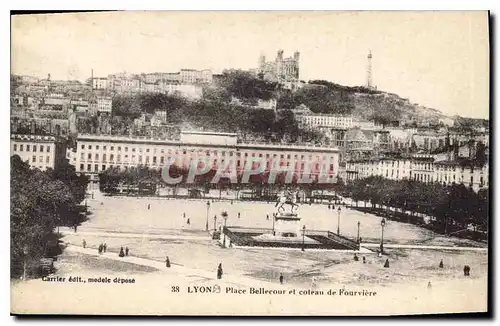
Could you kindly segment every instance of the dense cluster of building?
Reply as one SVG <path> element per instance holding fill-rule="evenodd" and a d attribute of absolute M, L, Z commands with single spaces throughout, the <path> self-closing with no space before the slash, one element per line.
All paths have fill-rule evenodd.
<path fill-rule="evenodd" d="M 102 77 L 91 76 L 88 82 L 52 80 L 50 74 L 44 79 L 27 76 L 17 76 L 17 85 L 11 95 L 11 151 L 33 166 L 41 169 L 54 168 L 62 158 L 69 159 L 78 172 L 94 176 L 110 167 L 128 167 L 141 164 L 160 168 L 170 157 L 180 155 L 187 159 L 199 156 L 208 156 L 216 162 L 234 160 L 240 170 L 243 157 L 261 157 L 272 160 L 278 158 L 281 164 L 292 164 L 291 170 L 300 174 L 309 158 L 320 159 L 320 166 L 315 173 L 326 167 L 327 174 L 349 181 L 374 176 L 398 180 L 411 179 L 423 182 L 460 183 L 471 187 L 476 191 L 488 185 L 489 131 L 483 127 L 467 133 L 452 130 L 454 120 L 445 116 L 415 121 L 414 117 L 403 116 L 398 126 L 380 125 L 357 116 L 316 113 L 303 104 L 291 109 L 301 129 L 321 133 L 322 139 L 316 146 L 262 143 L 255 136 L 188 131 L 192 126 L 168 124 L 167 111 L 143 113 L 136 119 L 123 122 L 123 117 L 113 115 L 113 96 L 146 93 L 176 94 L 191 99 L 198 99 L 202 94 L 202 87 L 216 84 L 221 75 L 213 74 L 211 70 L 182 69 L 178 72 L 138 74 L 117 73 Z M 263 55 L 259 57 L 257 68 L 250 70 L 256 77 L 279 83 L 292 91 L 304 86 L 299 73 L 299 51 L 287 59 L 279 49 L 274 60 L 268 62 Z M 279 115 L 276 99 L 258 100 L 251 105 L 233 96 L 232 103 L 243 107 L 273 110 Z M 410 105 L 409 100 L 400 98 L 395 94 L 380 92 L 372 94 L 358 93 L 362 104 L 366 96 L 381 97 L 382 104 L 386 100 L 399 106 Z M 372 90 L 376 89 L 371 80 L 371 52 L 368 57 L 367 87 Z M 76 138 L 73 148 L 66 150 L 62 137 L 71 135 Z M 479 149 L 483 150 L 486 164 L 478 165 L 475 160 Z"/>
<path fill-rule="evenodd" d="M 91 77 L 92 89 L 115 94 L 159 93 L 166 94 L 178 94 L 190 98 L 199 98 L 202 94 L 202 86 L 211 84 L 214 76 L 210 70 L 183 69 L 179 72 L 173 73 L 128 74 L 124 73 L 112 74 L 105 77 Z"/>

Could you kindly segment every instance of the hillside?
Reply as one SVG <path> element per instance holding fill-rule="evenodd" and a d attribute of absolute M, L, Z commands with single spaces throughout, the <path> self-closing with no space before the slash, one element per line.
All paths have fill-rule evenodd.
<path fill-rule="evenodd" d="M 381 91 L 368 89 L 363 87 L 352 87 L 344 86 L 324 81 L 313 80 L 296 92 L 285 95 L 289 105 L 297 105 L 304 104 L 310 108 L 313 112 L 320 113 L 345 114 L 351 114 L 358 117 L 384 124 L 404 120 L 424 121 L 437 120 L 446 116 L 438 110 L 411 103 L 408 99 L 402 98 L 395 94 Z"/>

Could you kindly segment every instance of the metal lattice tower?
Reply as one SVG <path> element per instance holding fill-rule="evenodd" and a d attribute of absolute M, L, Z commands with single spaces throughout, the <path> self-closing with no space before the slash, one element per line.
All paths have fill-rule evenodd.
<path fill-rule="evenodd" d="M 366 85 L 369 89 L 373 88 L 372 79 L 372 62 L 371 64 L 372 58 L 372 54 L 370 49 L 368 56 L 367 57 L 367 80 Z"/>

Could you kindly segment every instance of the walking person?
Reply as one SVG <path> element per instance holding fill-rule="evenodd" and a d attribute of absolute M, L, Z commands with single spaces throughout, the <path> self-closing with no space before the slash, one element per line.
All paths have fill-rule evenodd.
<path fill-rule="evenodd" d="M 441 259 L 440 263 L 439 264 L 439 268 L 444 268 L 443 260 Z"/>
<path fill-rule="evenodd" d="M 86 243 L 85 239 L 83 239 L 82 243 L 84 250 L 86 247 Z"/>
<path fill-rule="evenodd" d="M 129 254 L 129 249 L 127 246 L 125 249 L 125 256 L 128 256 Z"/>
<path fill-rule="evenodd" d="M 363 262 L 364 265 L 366 262 L 366 257 L 363 256 L 363 260 L 362 258 Z"/>
<path fill-rule="evenodd" d="M 76 234 L 77 230 L 77 226 L 75 223 L 74 227 L 74 231 Z"/>
<path fill-rule="evenodd" d="M 356 253 L 355 253 L 353 258 L 354 260 L 355 261 L 359 261 L 359 259 Z"/>
<path fill-rule="evenodd" d="M 171 267 L 170 261 L 168 255 L 166 258 L 165 264 L 166 262 L 166 267 L 169 268 Z"/>
<path fill-rule="evenodd" d="M 147 209 L 150 210 L 151 205 L 149 204 L 148 203 Z"/>
<path fill-rule="evenodd" d="M 238 220 L 240 217 L 240 213 L 238 211 Z"/>
<path fill-rule="evenodd" d="M 102 244 L 99 244 L 98 248 L 98 252 L 100 256 L 102 254 L 102 250 L 103 250 Z"/>
<path fill-rule="evenodd" d="M 106 253 L 107 246 L 105 242 L 103 245 L 103 252 Z"/>
<path fill-rule="evenodd" d="M 120 248 L 119 257 L 124 257 L 125 256 L 123 247 Z"/>
<path fill-rule="evenodd" d="M 223 274 L 222 264 L 220 263 L 217 270 L 217 279 L 221 279 Z"/>
<path fill-rule="evenodd" d="M 467 265 L 465 265 L 463 270 L 464 272 L 464 276 L 470 276 L 470 267 Z"/>
<path fill-rule="evenodd" d="M 282 273 L 280 273 L 280 277 L 279 278 L 280 284 L 283 284 L 284 282 L 284 277 Z"/>

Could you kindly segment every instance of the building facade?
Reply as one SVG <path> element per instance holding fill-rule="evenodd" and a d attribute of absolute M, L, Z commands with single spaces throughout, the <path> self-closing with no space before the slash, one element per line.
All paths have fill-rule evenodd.
<path fill-rule="evenodd" d="M 298 122 L 304 127 L 313 128 L 323 127 L 330 128 L 345 129 L 349 129 L 353 127 L 353 120 L 352 116 L 340 115 L 328 114 L 311 113 L 305 114 L 297 115 Z"/>
<path fill-rule="evenodd" d="M 425 158 L 388 159 L 359 160 L 346 162 L 346 177 L 348 181 L 367 178 L 373 176 L 378 176 L 393 180 L 414 180 L 425 183 L 430 183 L 437 182 L 443 184 L 450 185 L 454 183 L 461 184 L 471 188 L 476 192 L 483 188 L 489 188 L 489 165 L 488 163 L 481 167 L 459 165 L 457 162 L 443 161 L 439 162 L 435 162 L 433 158 Z"/>
<path fill-rule="evenodd" d="M 97 112 L 111 114 L 112 110 L 112 98 L 110 97 L 98 97 L 97 100 Z"/>
<path fill-rule="evenodd" d="M 33 168 L 37 168 L 43 171 L 49 168 L 54 169 L 59 165 L 66 155 L 66 147 L 64 141 L 56 137 L 52 136 L 26 135 L 15 135 L 11 135 L 10 144 L 11 156 L 18 155 L 21 159 L 23 161 L 27 163 Z"/>
<path fill-rule="evenodd" d="M 92 89 L 97 90 L 104 90 L 108 89 L 108 78 L 102 77 L 95 77 L 97 78 L 92 78 Z"/>
<path fill-rule="evenodd" d="M 152 139 L 144 137 L 133 138 L 125 137 L 90 135 L 78 135 L 77 140 L 77 146 L 73 160 L 77 172 L 90 175 L 92 180 L 97 181 L 97 174 L 111 167 L 117 167 L 121 169 L 134 166 L 145 165 L 154 168 L 162 168 L 170 159 L 177 158 L 176 162 L 187 168 L 191 160 L 200 158 L 207 159 L 217 168 L 230 164 L 240 173 L 244 171 L 248 160 L 258 158 L 266 162 L 265 172 L 269 172 L 274 165 L 279 166 L 280 171 L 289 171 L 297 177 L 305 172 L 310 173 L 311 178 L 319 179 L 320 175 L 330 178 L 336 178 L 338 174 L 339 160 L 338 149 L 307 146 L 254 144 L 238 143 L 235 134 L 226 134 L 206 132 L 181 132 L 181 141 L 175 141 L 163 139 Z"/>

